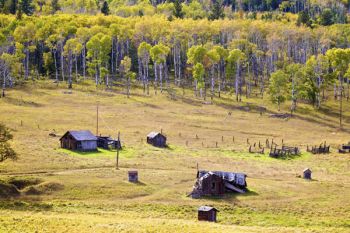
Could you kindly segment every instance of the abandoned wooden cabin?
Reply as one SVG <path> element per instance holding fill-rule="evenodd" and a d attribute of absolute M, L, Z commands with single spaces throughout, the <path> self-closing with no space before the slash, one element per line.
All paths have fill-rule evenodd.
<path fill-rule="evenodd" d="M 237 192 L 242 193 L 246 192 L 247 183 L 246 182 L 246 175 L 242 173 L 237 173 L 217 171 L 198 171 L 197 175 L 197 179 L 191 194 L 192 198 L 199 198 L 202 196 L 221 196 L 226 193 L 233 192 Z"/>
<path fill-rule="evenodd" d="M 93 151 L 97 150 L 97 138 L 88 130 L 81 130 L 79 131 L 67 131 L 60 139 L 61 148 L 70 149 L 68 150 L 88 151 Z"/>
<path fill-rule="evenodd" d="M 198 220 L 201 221 L 205 221 L 216 222 L 217 218 L 217 212 L 219 212 L 216 208 L 208 206 L 202 206 L 198 208 Z"/>
<path fill-rule="evenodd" d="M 138 182 L 138 171 L 128 171 L 128 181 L 131 182 L 135 183 Z"/>
<path fill-rule="evenodd" d="M 160 148 L 166 147 L 166 142 L 167 138 L 162 134 L 158 132 L 150 132 L 147 136 L 147 143 L 152 145 L 156 147 L 162 147 Z"/>
<path fill-rule="evenodd" d="M 122 149 L 120 140 L 116 140 L 108 136 L 97 136 L 97 146 L 100 148 L 107 149 L 105 150 L 112 149 L 117 149 L 121 150 Z"/>
<path fill-rule="evenodd" d="M 308 168 L 307 168 L 303 170 L 303 178 L 306 179 L 310 180 L 313 178 L 311 177 L 312 171 Z"/>

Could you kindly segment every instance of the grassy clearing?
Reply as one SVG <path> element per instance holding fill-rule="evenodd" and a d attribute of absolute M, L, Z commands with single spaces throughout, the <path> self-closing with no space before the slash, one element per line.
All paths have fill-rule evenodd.
<path fill-rule="evenodd" d="M 350 104 L 345 102 L 345 130 L 337 130 L 338 119 L 335 114 L 337 106 L 335 102 L 328 103 L 319 111 L 314 111 L 310 106 L 300 104 L 298 114 L 289 120 L 273 119 L 266 113 L 261 116 L 256 107 L 265 106 L 268 112 L 276 112 L 275 106 L 260 98 L 244 99 L 244 103 L 235 103 L 229 95 L 215 100 L 213 104 L 206 104 L 192 96 L 192 92 L 186 90 L 185 96 L 178 96 L 174 102 L 166 94 L 143 96 L 140 90 L 133 90 L 134 95 L 129 99 L 121 94 L 122 90 L 97 90 L 89 84 L 76 86 L 70 94 L 64 89 L 53 84 L 39 82 L 18 90 L 9 90 L 8 98 L 0 99 L 0 120 L 13 129 L 15 138 L 13 145 L 19 155 L 18 161 L 7 161 L 0 164 L 0 180 L 8 182 L 10 180 L 44 190 L 51 186 L 42 184 L 62 184 L 62 188 L 32 194 L 21 189 L 19 196 L 0 200 L 0 232 L 201 232 L 205 229 L 210 232 L 344 232 L 349 231 L 350 207 L 350 156 L 335 153 L 336 146 L 349 140 Z M 236 171 L 248 174 L 248 185 L 250 192 L 244 195 L 228 195 L 223 199 L 210 198 L 195 200 L 187 197 L 194 183 L 197 163 L 200 169 Z M 100 150 L 93 153 L 77 153 L 59 148 L 58 137 L 49 137 L 49 133 L 53 131 L 60 136 L 67 130 L 84 129 L 95 131 L 95 113 L 97 100 L 100 106 L 100 133 L 116 137 L 119 130 L 124 148 L 120 153 L 120 170 L 115 169 L 115 151 Z M 326 140 L 333 148 L 333 153 L 326 155 L 313 155 L 303 152 L 301 156 L 290 159 L 274 159 L 267 156 L 248 153 L 247 137 L 251 143 L 264 143 L 267 138 L 278 143 L 283 139 L 286 144 L 299 146 L 305 151 L 307 144 L 316 145 Z M 217 224 L 203 223 L 196 220 L 196 208 L 204 204 L 217 206 L 220 210 Z M 162 130 L 168 136 L 169 148 L 163 149 L 155 148 L 145 143 L 145 137 L 149 131 Z M 140 184 L 127 183 L 127 171 L 132 169 L 139 170 Z M 298 177 L 306 166 L 312 168 L 314 180 L 309 183 Z M 38 179 L 41 183 L 32 183 Z M 288 112 L 288 105 L 283 107 Z"/>

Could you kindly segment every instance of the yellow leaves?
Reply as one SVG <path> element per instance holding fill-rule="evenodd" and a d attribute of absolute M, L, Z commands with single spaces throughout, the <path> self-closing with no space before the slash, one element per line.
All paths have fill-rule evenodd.
<path fill-rule="evenodd" d="M 13 35 L 16 41 L 21 43 L 25 43 L 29 42 L 33 40 L 35 35 L 35 31 L 33 30 L 35 27 L 33 23 L 29 22 L 23 26 L 18 26 L 15 30 Z"/>

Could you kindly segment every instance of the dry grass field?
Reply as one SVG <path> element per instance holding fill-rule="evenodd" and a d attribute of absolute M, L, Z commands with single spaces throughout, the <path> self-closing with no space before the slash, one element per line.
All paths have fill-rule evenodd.
<path fill-rule="evenodd" d="M 57 88 L 54 84 L 38 82 L 22 88 L 8 91 L 7 98 L 0 99 L 0 120 L 13 130 L 14 137 L 13 146 L 19 157 L 17 161 L 6 161 L 0 164 L 0 180 L 4 183 L 14 181 L 26 183 L 18 195 L 0 199 L 0 232 L 210 232 L 350 232 L 350 154 L 338 154 L 336 150 L 339 144 L 350 141 L 350 102 L 345 103 L 344 130 L 338 130 L 337 102 L 330 101 L 317 111 L 305 104 L 300 104 L 297 114 L 288 120 L 268 117 L 270 113 L 277 113 L 276 108 L 265 99 L 255 98 L 243 99 L 243 103 L 237 103 L 228 94 L 210 104 L 194 97 L 191 90 L 186 90 L 184 97 L 179 89 L 174 101 L 165 93 L 145 97 L 140 90 L 132 89 L 132 96 L 128 99 L 119 88 L 111 90 L 97 90 L 88 84 L 77 86 L 69 93 L 63 84 Z M 249 193 L 227 195 L 222 199 L 211 198 L 193 199 L 187 196 L 195 181 L 197 162 L 200 169 L 243 172 L 247 174 Z M 50 137 L 49 133 L 53 131 L 62 136 L 67 130 L 82 129 L 96 130 L 96 106 L 99 102 L 99 133 L 116 137 L 119 130 L 124 148 L 120 154 L 120 170 L 115 169 L 116 152 L 101 150 L 97 153 L 76 153 L 59 148 L 59 137 Z M 291 159 L 275 159 L 262 155 L 248 153 L 247 137 L 251 143 L 273 139 L 279 145 L 283 139 L 285 144 L 302 147 L 302 155 Z M 213 205 L 220 210 L 217 223 L 197 222 L 197 208 L 201 205 Z M 146 144 L 145 139 L 148 132 L 161 130 L 168 136 L 169 149 L 158 149 Z M 306 145 L 318 145 L 325 140 L 332 146 L 332 153 L 325 155 L 313 155 L 306 152 Z M 138 169 L 140 184 L 127 183 L 127 170 Z M 313 181 L 305 181 L 299 177 L 306 166 L 312 169 Z M 258 109 L 260 105 L 266 107 L 268 111 L 261 115 Z M 281 110 L 288 111 L 288 102 Z"/>

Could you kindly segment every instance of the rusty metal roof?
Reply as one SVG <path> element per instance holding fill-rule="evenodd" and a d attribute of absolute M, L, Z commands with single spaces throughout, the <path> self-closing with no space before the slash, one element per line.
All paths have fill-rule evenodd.
<path fill-rule="evenodd" d="M 214 174 L 222 178 L 227 181 L 236 183 L 236 184 L 244 186 L 246 185 L 245 180 L 245 179 L 247 176 L 246 174 L 242 173 L 227 172 L 219 171 L 208 171 L 200 170 L 202 171 L 198 171 L 198 178 L 205 178 L 210 174 Z"/>

